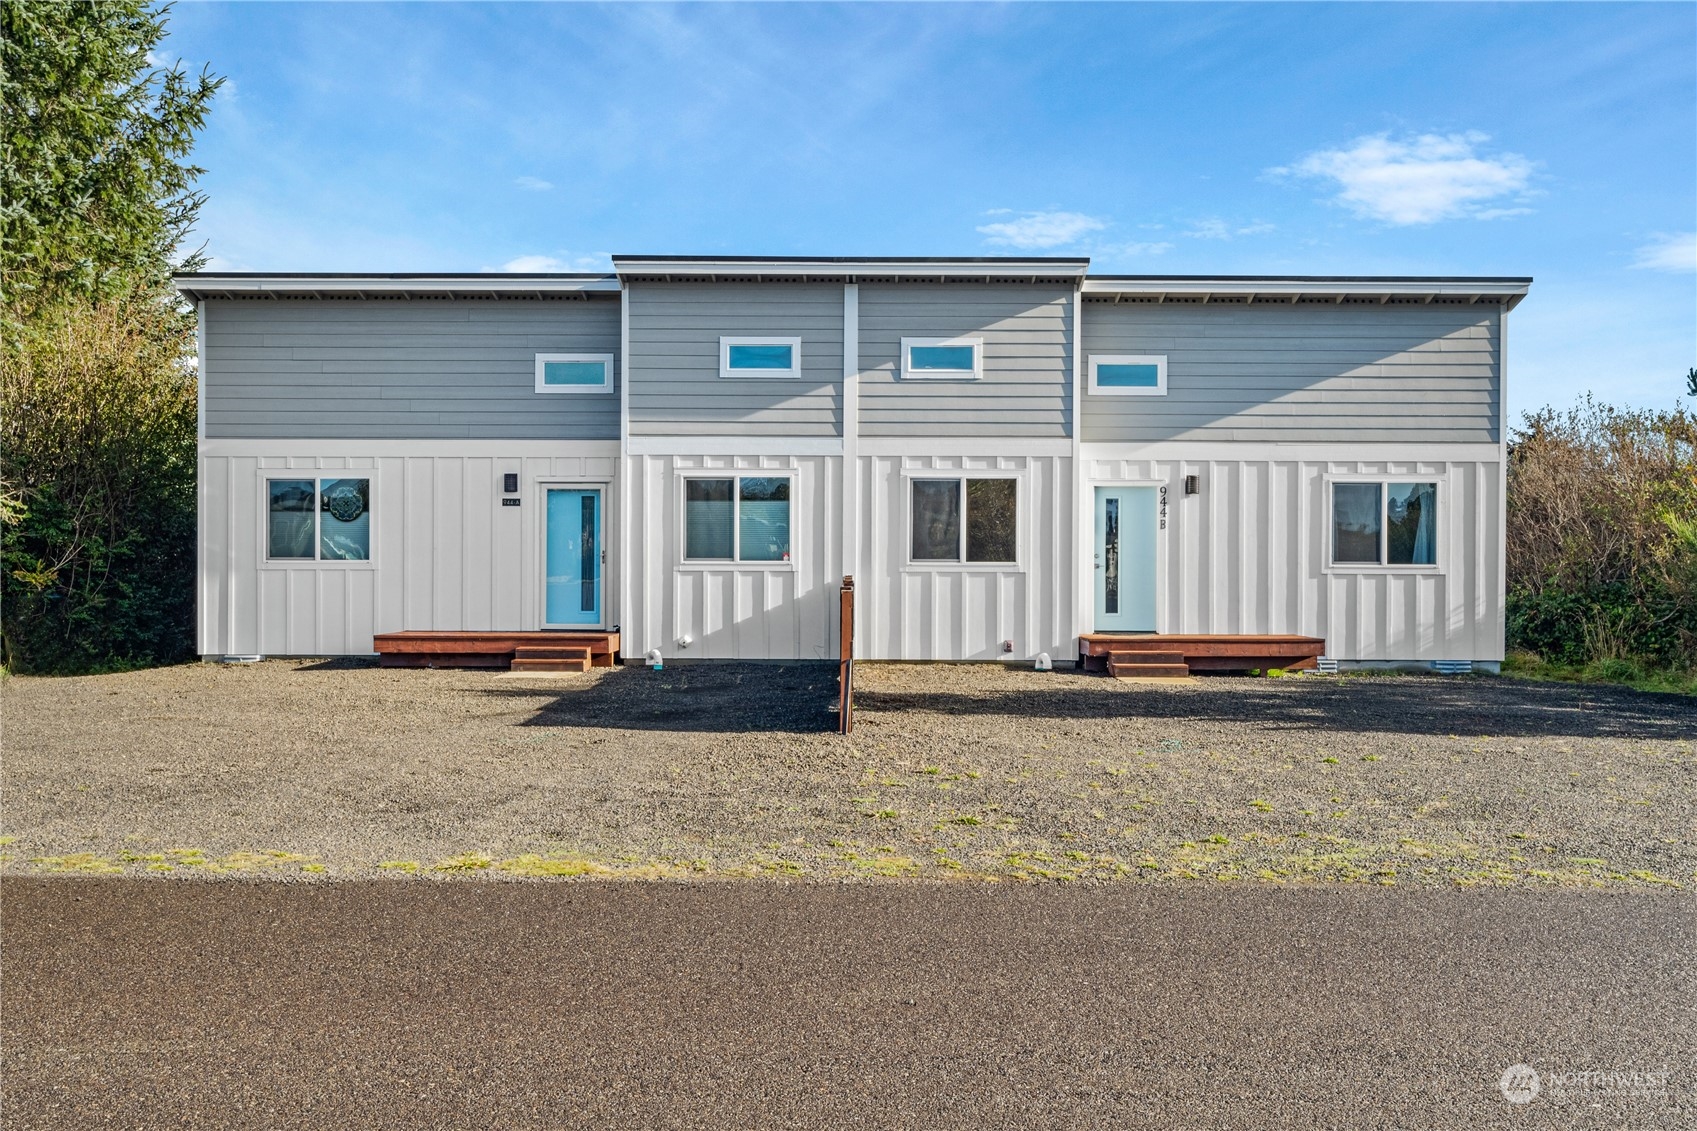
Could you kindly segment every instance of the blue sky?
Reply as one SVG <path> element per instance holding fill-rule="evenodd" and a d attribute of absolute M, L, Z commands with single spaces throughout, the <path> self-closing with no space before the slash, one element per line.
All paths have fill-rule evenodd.
<path fill-rule="evenodd" d="M 196 152 L 208 198 L 199 230 L 217 267 L 235 270 L 581 270 L 606 268 L 609 253 L 900 255 L 1088 254 L 1097 273 L 1535 275 L 1533 294 L 1509 320 L 1509 409 L 1568 404 L 1587 390 L 1618 404 L 1671 406 L 1697 347 L 1697 4 L 979 4 L 733 5 L 182 3 L 160 56 L 229 76 Z"/>

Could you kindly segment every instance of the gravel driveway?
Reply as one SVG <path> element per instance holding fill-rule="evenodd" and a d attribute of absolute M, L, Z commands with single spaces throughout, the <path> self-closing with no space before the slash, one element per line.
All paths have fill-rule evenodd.
<path fill-rule="evenodd" d="M 726 664 L 535 679 L 482 672 L 387 670 L 354 661 L 274 661 L 244 666 L 195 665 L 78 679 L 9 678 L 4 684 L 4 869 L 15 873 L 121 872 L 135 875 L 412 878 L 561 876 L 1047 879 L 1064 880 L 1690 885 L 1697 879 L 1697 706 L 1690 698 L 1486 677 L 1209 678 L 1173 687 L 1122 684 L 1104 677 L 975 666 L 864 665 L 858 673 L 857 728 L 849 739 L 833 734 L 834 667 Z"/>

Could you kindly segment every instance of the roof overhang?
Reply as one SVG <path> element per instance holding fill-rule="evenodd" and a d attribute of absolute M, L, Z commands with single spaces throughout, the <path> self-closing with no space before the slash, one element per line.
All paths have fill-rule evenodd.
<path fill-rule="evenodd" d="M 1090 276 L 1083 281 L 1083 293 L 1088 297 L 1146 302 L 1180 301 L 1205 303 L 1217 300 L 1238 303 L 1354 302 L 1405 303 L 1459 302 L 1501 304 L 1510 309 L 1525 297 L 1533 280 L 1529 277 L 1311 277 L 1287 276 Z"/>
<path fill-rule="evenodd" d="M 527 274 L 505 273 L 450 274 L 274 273 L 199 272 L 176 274 L 172 279 L 179 292 L 191 300 L 227 298 L 531 298 L 574 297 L 596 292 L 619 292 L 620 281 L 611 274 Z"/>
<path fill-rule="evenodd" d="M 841 283 L 865 281 L 936 282 L 1050 282 L 1073 286 L 1083 278 L 1089 262 L 1087 258 L 1055 257 L 1004 257 L 958 258 L 895 257 L 613 256 L 614 268 L 621 280 L 682 282 L 809 281 Z"/>

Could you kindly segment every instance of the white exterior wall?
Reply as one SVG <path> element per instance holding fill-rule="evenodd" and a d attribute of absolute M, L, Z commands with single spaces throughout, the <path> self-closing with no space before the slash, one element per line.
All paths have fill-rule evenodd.
<path fill-rule="evenodd" d="M 1142 484 L 1168 487 L 1168 528 L 1158 533 L 1157 632 L 1184 634 L 1301 634 L 1326 638 L 1328 657 L 1349 661 L 1502 660 L 1505 620 L 1501 534 L 1505 522 L 1501 447 L 1495 444 L 1313 445 L 1172 443 L 1150 445 L 1086 444 L 1081 447 L 1083 492 L 1075 517 L 1081 541 L 1079 631 L 1089 631 L 1094 612 L 1090 572 L 1094 531 L 1090 503 L 1095 485 Z M 1437 567 L 1332 567 L 1329 563 L 1329 483 L 1333 478 L 1370 477 L 1439 482 Z M 1199 494 L 1183 495 L 1184 476 L 1200 476 Z"/>
<path fill-rule="evenodd" d="M 1076 644 L 1073 617 L 1074 536 L 1068 518 L 1074 508 L 1073 466 L 1066 443 L 1035 446 L 1045 454 L 993 454 L 1018 447 L 1020 441 L 881 441 L 863 438 L 859 470 L 861 575 L 856 578 L 856 657 L 871 660 L 1030 660 L 1042 651 L 1063 663 L 1072 659 Z M 938 475 L 1011 474 L 1018 480 L 1018 560 L 1017 564 L 910 563 L 910 480 Z M 1003 652 L 1003 642 L 1012 640 L 1013 652 Z"/>
<path fill-rule="evenodd" d="M 318 441 L 203 440 L 199 463 L 198 651 L 203 655 L 370 655 L 373 634 L 403 630 L 533 630 L 542 627 L 542 484 L 603 487 L 607 557 L 603 606 L 610 621 L 618 615 L 614 565 L 620 541 L 613 481 L 619 458 L 617 441 Z M 368 563 L 265 561 L 265 478 L 324 475 L 371 476 L 372 556 Z M 501 479 L 504 473 L 520 474 L 520 507 L 502 507 Z"/>
<path fill-rule="evenodd" d="M 637 658 L 657 647 L 668 660 L 726 659 L 833 660 L 837 657 L 838 592 L 842 575 L 841 457 L 829 455 L 641 454 L 628 457 L 630 528 L 639 534 L 629 541 L 631 587 L 621 645 L 626 657 Z M 689 475 L 737 475 L 791 474 L 791 561 L 786 562 L 686 562 L 684 558 L 684 479 Z M 687 647 L 678 643 L 686 634 L 693 639 Z"/>

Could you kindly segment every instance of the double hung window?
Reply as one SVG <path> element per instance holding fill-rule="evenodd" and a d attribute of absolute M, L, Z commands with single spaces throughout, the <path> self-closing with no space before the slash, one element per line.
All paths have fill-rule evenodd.
<path fill-rule="evenodd" d="M 911 536 L 910 559 L 916 563 L 960 562 L 973 563 L 1013 563 L 1017 561 L 1017 479 L 1004 478 L 916 478 L 911 481 Z"/>
<path fill-rule="evenodd" d="M 278 560 L 364 561 L 371 558 L 371 531 L 370 480 L 366 478 L 267 479 L 267 559 Z"/>
<path fill-rule="evenodd" d="M 1436 564 L 1437 484 L 1433 482 L 1336 482 L 1332 484 L 1332 517 L 1331 560 L 1333 565 L 1360 566 L 1432 566 Z"/>
<path fill-rule="evenodd" d="M 685 480 L 685 560 L 697 561 L 788 562 L 791 554 L 791 479 L 787 476 L 739 476 L 718 478 L 690 478 Z"/>

